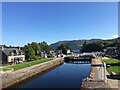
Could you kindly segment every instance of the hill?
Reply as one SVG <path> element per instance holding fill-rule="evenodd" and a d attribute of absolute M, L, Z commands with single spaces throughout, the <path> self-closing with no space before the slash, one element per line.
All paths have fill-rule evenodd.
<path fill-rule="evenodd" d="M 101 42 L 99 41 L 106 42 L 112 42 L 110 43 L 115 42 L 117 42 L 115 41 L 120 42 L 120 36 L 119 38 L 113 39 L 104 40 L 102 39 L 96 39 L 84 40 L 86 39 L 80 40 L 75 40 L 63 41 L 59 41 L 50 45 L 53 50 L 57 50 L 55 49 L 62 44 L 68 44 L 71 48 L 73 50 L 80 49 L 83 44 L 86 43 L 87 44 Z"/>

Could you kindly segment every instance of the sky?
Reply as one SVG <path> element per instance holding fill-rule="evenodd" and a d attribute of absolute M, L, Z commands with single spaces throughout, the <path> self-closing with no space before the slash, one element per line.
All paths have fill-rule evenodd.
<path fill-rule="evenodd" d="M 49 45 L 58 41 L 69 40 L 74 40 L 89 39 L 93 38 L 94 39 L 107 39 L 116 38 L 118 35 L 118 3 L 116 2 L 55 2 L 36 2 L 38 3 L 32 2 L 6 2 L 2 3 L 2 44 L 16 46 L 23 46 L 28 43 L 35 42 L 39 42 L 46 41 Z"/>

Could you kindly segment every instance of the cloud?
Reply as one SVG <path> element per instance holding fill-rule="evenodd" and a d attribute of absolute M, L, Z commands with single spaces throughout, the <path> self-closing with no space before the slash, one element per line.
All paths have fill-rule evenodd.
<path fill-rule="evenodd" d="M 118 38 L 118 35 L 113 35 L 112 38 Z"/>

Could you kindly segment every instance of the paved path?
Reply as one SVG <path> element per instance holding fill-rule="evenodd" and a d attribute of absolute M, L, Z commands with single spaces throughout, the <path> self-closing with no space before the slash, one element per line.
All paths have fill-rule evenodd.
<path fill-rule="evenodd" d="M 109 86 L 110 88 L 120 90 L 120 80 L 110 79 L 108 79 Z"/>
<path fill-rule="evenodd" d="M 84 79 L 84 81 L 82 85 L 83 89 L 82 87 L 83 90 L 86 89 L 96 89 L 100 88 L 98 89 L 105 88 L 109 88 L 108 83 L 104 82 L 103 76 L 104 78 L 104 71 L 102 67 L 102 79 L 100 78 L 98 78 L 98 71 L 100 67 L 91 66 L 91 69 L 90 78 L 86 79 Z M 100 60 L 101 59 L 92 59 L 92 60 L 91 64 L 95 64 L 93 65 L 98 64 L 102 64 Z"/>

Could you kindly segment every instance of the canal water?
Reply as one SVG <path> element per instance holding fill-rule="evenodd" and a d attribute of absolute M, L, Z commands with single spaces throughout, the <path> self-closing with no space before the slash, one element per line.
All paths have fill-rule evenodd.
<path fill-rule="evenodd" d="M 75 64 L 69 63 L 65 63 L 61 65 L 41 75 L 38 75 L 34 78 L 26 82 L 27 81 L 23 82 L 22 83 L 22 84 L 17 85 L 17 88 L 80 88 L 83 79 L 89 76 L 90 72 L 90 64 Z"/>

